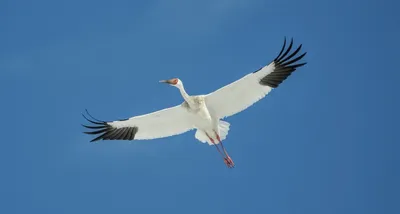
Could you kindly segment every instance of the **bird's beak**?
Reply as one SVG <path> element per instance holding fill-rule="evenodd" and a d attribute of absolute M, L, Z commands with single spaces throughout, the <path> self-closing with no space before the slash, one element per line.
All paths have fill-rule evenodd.
<path fill-rule="evenodd" d="M 158 82 L 163 83 L 171 84 L 171 81 L 169 80 L 161 80 Z"/>

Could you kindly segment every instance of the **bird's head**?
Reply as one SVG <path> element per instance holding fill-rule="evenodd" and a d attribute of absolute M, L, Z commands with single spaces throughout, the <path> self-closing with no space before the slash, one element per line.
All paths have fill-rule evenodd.
<path fill-rule="evenodd" d="M 159 81 L 162 83 L 166 83 L 172 86 L 179 87 L 183 84 L 182 83 L 180 79 L 178 78 L 173 78 L 171 79 L 167 80 L 163 80 Z"/>

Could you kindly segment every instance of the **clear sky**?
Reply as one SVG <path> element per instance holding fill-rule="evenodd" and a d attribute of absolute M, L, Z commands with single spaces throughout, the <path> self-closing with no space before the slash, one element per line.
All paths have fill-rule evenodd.
<path fill-rule="evenodd" d="M 347 1 L 292 0 L 266 1 L 255 0 L 149 1 L 50 1 L 5 0 L 0 2 L 0 94 L 1 98 L 0 213 L 102 214 L 107 213 L 238 213 L 309 214 L 400 213 L 399 127 L 400 103 L 398 94 L 400 37 L 398 1 L 359 0 Z M 232 126 L 225 144 L 237 167 L 228 169 L 215 149 L 196 140 L 193 131 L 174 137 L 149 141 L 105 141 L 89 144 L 91 137 L 83 134 L 81 113 L 87 108 L 99 119 L 112 120 L 143 114 L 181 103 L 183 99 L 175 88 L 157 83 L 161 79 L 180 77 L 189 94 L 206 94 L 269 63 L 280 51 L 284 36 L 293 37 L 296 44 L 303 44 L 307 63 L 264 99 L 245 111 L 227 119 Z"/>

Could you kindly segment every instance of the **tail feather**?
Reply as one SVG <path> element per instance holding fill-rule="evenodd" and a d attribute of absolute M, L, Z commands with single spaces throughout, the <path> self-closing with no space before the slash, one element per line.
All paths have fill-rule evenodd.
<path fill-rule="evenodd" d="M 226 138 L 228 134 L 230 125 L 228 122 L 220 120 L 219 123 L 218 127 L 219 129 L 219 134 L 221 141 L 225 139 L 227 139 Z M 207 135 L 201 130 L 197 130 L 195 134 L 195 138 L 199 140 L 200 142 L 205 143 L 207 142 L 210 145 L 214 145 L 209 139 Z M 214 142 L 217 144 L 220 142 L 216 141 Z"/>
<path fill-rule="evenodd" d="M 229 131 L 230 124 L 227 122 L 220 120 L 219 123 L 219 132 L 221 133 L 219 133 L 221 141 L 225 139 L 226 139 L 227 136 Z"/>
<path fill-rule="evenodd" d="M 195 134 L 195 138 L 199 140 L 200 142 L 205 143 L 207 142 L 208 144 L 212 144 L 205 133 L 201 130 L 197 129 L 196 133 Z"/>

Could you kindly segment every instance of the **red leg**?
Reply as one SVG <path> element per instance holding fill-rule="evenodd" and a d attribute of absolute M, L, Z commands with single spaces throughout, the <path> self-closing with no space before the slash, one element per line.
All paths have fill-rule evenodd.
<path fill-rule="evenodd" d="M 215 131 L 215 133 L 217 137 L 217 139 L 221 145 L 221 147 L 222 147 L 224 152 L 227 157 L 228 155 L 225 148 L 224 147 L 222 141 L 221 141 L 219 136 Z"/>
<path fill-rule="evenodd" d="M 217 149 L 218 151 L 221 155 L 221 156 L 225 157 L 224 156 L 220 150 L 217 145 L 211 137 L 206 133 L 206 134 L 210 140 L 214 145 Z"/>
<path fill-rule="evenodd" d="M 230 156 L 228 154 L 217 132 L 214 131 L 217 138 L 217 139 L 221 145 L 222 148 L 226 156 L 224 159 L 224 161 L 228 163 L 229 164 L 227 164 L 229 168 L 230 168 L 234 167 L 234 163 Z"/>
<path fill-rule="evenodd" d="M 233 163 L 229 156 L 225 157 L 223 153 L 221 151 L 218 146 L 212 138 L 206 133 L 207 136 L 217 149 L 219 153 L 220 153 L 224 160 L 224 162 L 227 166 L 229 168 L 233 167 L 232 164 Z M 221 142 L 218 135 L 217 134 L 218 138 L 217 138 L 219 142 Z M 227 153 L 225 152 L 224 152 L 225 154 Z"/>

